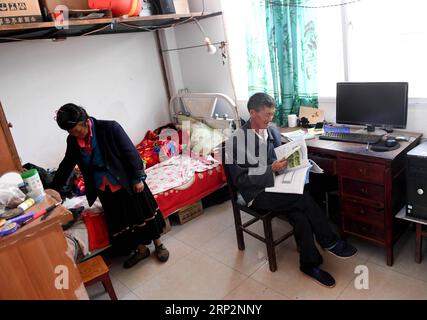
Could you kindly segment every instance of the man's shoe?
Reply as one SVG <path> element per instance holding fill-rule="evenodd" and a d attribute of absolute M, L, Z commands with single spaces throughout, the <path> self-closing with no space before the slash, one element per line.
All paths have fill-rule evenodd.
<path fill-rule="evenodd" d="M 331 288 L 335 287 L 335 281 L 334 279 L 329 273 L 318 268 L 313 268 L 309 271 L 301 269 L 301 271 L 319 284 L 326 287 Z"/>
<path fill-rule="evenodd" d="M 328 249 L 329 252 L 338 257 L 342 259 L 346 259 L 351 257 L 355 255 L 357 253 L 357 249 L 355 247 L 348 243 L 342 240 L 338 240 L 337 242 L 332 248 Z"/>
<path fill-rule="evenodd" d="M 165 244 L 162 244 L 158 246 L 155 246 L 156 255 L 159 261 L 161 262 L 165 262 L 168 260 L 169 256 L 169 252 L 164 245 Z"/>
<path fill-rule="evenodd" d="M 150 256 L 150 252 L 149 248 L 147 248 L 142 252 L 141 252 L 138 250 L 133 253 L 131 257 L 126 260 L 123 265 L 124 269 L 128 269 L 132 267 L 142 260 Z"/>

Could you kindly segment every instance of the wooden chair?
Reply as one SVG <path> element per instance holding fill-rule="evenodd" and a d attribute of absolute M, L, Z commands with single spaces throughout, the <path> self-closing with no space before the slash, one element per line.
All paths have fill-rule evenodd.
<path fill-rule="evenodd" d="M 274 241 L 272 226 L 272 219 L 278 215 L 271 211 L 256 211 L 245 205 L 242 205 L 237 202 L 237 190 L 233 184 L 227 167 L 224 163 L 224 171 L 227 181 L 233 209 L 237 242 L 239 250 L 245 250 L 244 236 L 243 233 L 244 232 L 265 243 L 267 248 L 267 252 L 270 271 L 274 272 L 277 270 L 277 266 L 275 248 L 276 246 L 293 235 L 293 230 L 283 235 Z M 263 222 L 264 237 L 248 229 L 248 227 L 259 220 Z M 242 224 L 241 211 L 242 211 L 254 217 L 252 219 Z"/>
<path fill-rule="evenodd" d="M 96 256 L 78 264 L 78 268 L 80 272 L 81 277 L 85 287 L 89 286 L 100 281 L 102 282 L 104 288 L 109 295 L 112 300 L 118 300 L 110 278 L 109 273 L 109 269 L 105 263 L 103 258 L 99 255 Z"/>

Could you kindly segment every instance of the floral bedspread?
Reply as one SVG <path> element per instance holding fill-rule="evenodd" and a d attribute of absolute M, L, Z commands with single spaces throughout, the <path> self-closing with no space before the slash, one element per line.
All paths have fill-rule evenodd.
<path fill-rule="evenodd" d="M 146 182 L 150 189 L 153 195 L 175 188 L 183 186 L 189 187 L 194 178 L 195 173 L 199 172 L 203 172 L 217 167 L 220 163 L 211 156 L 203 157 L 191 157 L 188 155 L 177 155 L 155 165 L 147 169 L 146 170 L 147 177 Z"/>

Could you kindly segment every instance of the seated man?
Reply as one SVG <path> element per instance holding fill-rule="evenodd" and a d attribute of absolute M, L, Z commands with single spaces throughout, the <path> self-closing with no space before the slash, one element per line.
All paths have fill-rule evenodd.
<path fill-rule="evenodd" d="M 281 145 L 280 133 L 277 128 L 269 126 L 275 113 L 275 102 L 272 97 L 264 93 L 256 93 L 248 100 L 248 110 L 250 114 L 250 120 L 241 128 L 236 131 L 226 145 L 226 161 L 233 183 L 238 190 L 246 204 L 256 210 L 271 210 L 280 214 L 286 214 L 291 224 L 294 228 L 294 235 L 300 250 L 300 270 L 305 274 L 324 286 L 335 287 L 335 280 L 330 274 L 318 268 L 324 262 L 315 244 L 313 234 L 321 247 L 340 258 L 348 258 L 356 254 L 357 249 L 339 238 L 331 229 L 325 214 L 315 202 L 307 191 L 302 194 L 271 193 L 265 192 L 265 188 L 274 186 L 274 175 L 287 167 L 287 159 L 276 159 L 274 148 Z"/>

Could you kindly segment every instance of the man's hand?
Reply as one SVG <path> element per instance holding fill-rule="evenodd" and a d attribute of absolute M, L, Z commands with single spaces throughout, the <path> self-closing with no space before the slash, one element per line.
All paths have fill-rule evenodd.
<path fill-rule="evenodd" d="M 143 192 L 144 188 L 144 184 L 143 182 L 139 182 L 138 184 L 133 185 L 133 189 L 135 193 L 139 193 Z"/>
<path fill-rule="evenodd" d="M 274 173 L 282 170 L 286 168 L 288 164 L 288 163 L 287 159 L 279 159 L 281 160 L 277 160 L 272 163 L 272 170 Z"/>

